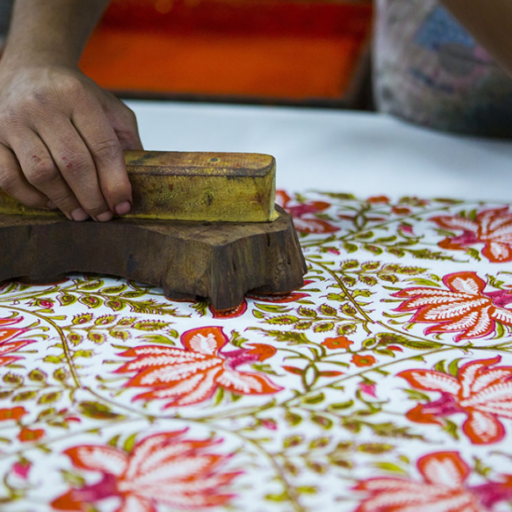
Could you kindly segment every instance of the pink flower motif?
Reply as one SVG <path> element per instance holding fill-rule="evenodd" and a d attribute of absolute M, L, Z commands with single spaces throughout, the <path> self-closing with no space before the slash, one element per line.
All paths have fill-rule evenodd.
<path fill-rule="evenodd" d="M 360 390 L 364 393 L 369 395 L 375 398 L 377 398 L 376 391 L 376 385 L 374 384 L 368 384 L 363 382 L 358 385 Z"/>
<path fill-rule="evenodd" d="M 29 461 L 19 461 L 15 463 L 14 463 L 11 470 L 13 474 L 24 480 L 27 480 L 29 475 L 30 470 L 32 465 Z"/>
<path fill-rule="evenodd" d="M 463 426 L 463 430 L 473 444 L 488 444 L 497 442 L 503 439 L 505 435 L 505 430 L 499 418 L 512 419 L 512 366 L 493 366 L 501 361 L 501 356 L 490 359 L 472 361 L 463 365 L 459 370 L 457 378 L 435 370 L 408 370 L 400 372 L 398 376 L 405 379 L 413 387 L 420 390 L 441 393 L 441 397 L 436 401 L 425 404 L 419 404 L 407 413 L 408 419 L 420 423 L 433 423 L 442 424 L 440 418 L 459 413 L 467 414 L 467 418 Z"/>
<path fill-rule="evenodd" d="M 420 481 L 403 478 L 383 477 L 372 478 L 362 481 L 356 486 L 354 490 L 365 491 L 369 494 L 357 508 L 355 512 L 410 512 L 414 511 L 423 512 L 483 512 L 478 495 L 465 485 L 470 473 L 469 467 L 457 452 L 438 452 L 424 456 L 417 461 L 417 469 L 424 480 Z"/>
<path fill-rule="evenodd" d="M 276 193 L 276 202 L 294 218 L 294 224 L 297 231 L 304 233 L 314 233 L 321 234 L 338 232 L 340 228 L 325 220 L 315 218 L 315 214 L 325 211 L 331 206 L 329 203 L 321 201 L 313 201 L 301 204 L 291 205 L 291 197 L 285 192 L 279 189 Z"/>
<path fill-rule="evenodd" d="M 272 419 L 263 419 L 262 421 L 261 419 L 261 424 L 264 428 L 275 431 L 278 428 L 276 422 Z"/>
<path fill-rule="evenodd" d="M 400 223 L 399 230 L 402 231 L 404 233 L 411 234 L 409 235 L 414 235 L 413 227 L 410 225 L 403 223 L 401 225 Z"/>
<path fill-rule="evenodd" d="M 236 394 L 249 395 L 272 394 L 282 390 L 265 376 L 254 372 L 244 372 L 237 369 L 240 365 L 264 360 L 275 354 L 275 348 L 262 344 L 251 344 L 249 348 L 245 348 L 224 352 L 223 348 L 228 344 L 228 340 L 221 327 L 202 327 L 187 331 L 180 336 L 184 349 L 155 345 L 146 345 L 129 349 L 119 355 L 133 359 L 115 371 L 119 373 L 137 372 L 125 386 L 151 388 L 151 390 L 136 396 L 134 400 L 140 399 L 147 401 L 157 399 L 171 400 L 164 407 L 186 406 L 203 402 L 211 398 L 219 387 Z"/>
<path fill-rule="evenodd" d="M 87 512 L 92 505 L 109 498 L 116 498 L 121 502 L 117 512 L 157 512 L 157 505 L 164 505 L 172 509 L 189 510 L 227 506 L 234 496 L 224 493 L 224 489 L 240 472 L 220 472 L 221 468 L 230 457 L 211 453 L 210 449 L 219 443 L 210 439 L 202 440 L 191 440 L 184 438 L 185 430 L 149 436 L 138 442 L 130 453 L 108 446 L 83 445 L 68 449 L 64 453 L 69 457 L 76 468 L 102 474 L 102 479 L 97 483 L 80 488 L 73 488 L 53 501 L 51 505 L 56 510 Z"/>
<path fill-rule="evenodd" d="M 507 207 L 487 209 L 478 213 L 475 221 L 461 216 L 437 216 L 430 219 L 438 224 L 441 228 L 463 232 L 459 235 L 454 237 L 448 237 L 437 244 L 442 248 L 452 250 L 463 250 L 475 244 L 485 244 L 482 253 L 490 262 L 499 263 L 512 261 L 512 214 Z"/>
<path fill-rule="evenodd" d="M 502 290 L 489 292 L 483 292 L 487 284 L 474 272 L 460 272 L 446 275 L 443 279 L 443 283 L 448 289 L 425 287 L 407 288 L 391 296 L 407 299 L 395 311 L 408 312 L 417 311 L 410 321 L 419 323 L 434 324 L 424 330 L 425 334 L 436 333 L 460 333 L 454 338 L 456 342 L 486 337 L 494 333 L 497 323 L 512 326 L 512 292 Z"/>

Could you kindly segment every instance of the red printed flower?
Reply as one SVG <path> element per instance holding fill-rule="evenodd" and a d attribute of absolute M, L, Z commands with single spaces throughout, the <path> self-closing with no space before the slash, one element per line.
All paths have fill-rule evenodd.
<path fill-rule="evenodd" d="M 26 427 L 23 427 L 18 435 L 18 439 L 22 442 L 33 442 L 38 440 L 45 435 L 45 431 L 42 429 L 30 429 Z"/>
<path fill-rule="evenodd" d="M 151 435 L 136 444 L 130 453 L 108 446 L 83 445 L 69 449 L 64 452 L 78 469 L 102 473 L 102 479 L 97 483 L 80 488 L 73 488 L 53 501 L 52 507 L 57 510 L 87 512 L 92 505 L 109 498 L 117 498 L 122 503 L 116 512 L 157 512 L 158 505 L 164 505 L 173 509 L 195 510 L 208 507 L 227 506 L 234 496 L 224 493 L 224 488 L 241 473 L 233 472 L 220 472 L 221 467 L 228 460 L 229 456 L 210 453 L 210 449 L 219 443 L 210 439 L 202 440 L 188 440 L 182 435 L 187 431 L 176 431 L 161 434 Z"/>
<path fill-rule="evenodd" d="M 426 391 L 441 393 L 441 397 L 436 401 L 425 404 L 420 404 L 408 412 L 407 416 L 410 420 L 421 423 L 432 423 L 443 424 L 440 418 L 459 413 L 467 414 L 467 418 L 463 425 L 463 430 L 473 444 L 486 444 L 498 442 L 505 436 L 505 430 L 498 418 L 512 419 L 512 366 L 494 366 L 502 360 L 499 356 L 491 359 L 471 361 L 463 365 L 459 370 L 457 378 L 435 370 L 406 370 L 397 375 L 403 378 L 414 388 Z"/>
<path fill-rule="evenodd" d="M 437 244 L 442 248 L 454 250 L 463 250 L 475 244 L 485 244 L 481 253 L 493 263 L 500 263 L 512 261 L 512 214 L 507 207 L 487 209 L 477 213 L 476 221 L 460 216 L 437 216 L 430 219 L 438 224 L 442 228 L 451 230 L 462 231 L 461 235 L 446 238 Z"/>
<path fill-rule="evenodd" d="M 380 196 L 372 196 L 367 199 L 368 204 L 369 203 L 376 204 L 388 204 L 390 201 L 389 197 L 382 195 Z"/>
<path fill-rule="evenodd" d="M 362 356 L 362 355 L 357 354 L 353 355 L 353 356 L 351 360 L 356 366 L 361 367 L 372 366 L 377 361 L 375 357 L 371 355 Z"/>
<path fill-rule="evenodd" d="M 12 408 L 4 408 L 0 409 L 0 421 L 17 420 L 24 416 L 27 412 L 23 406 L 19 406 Z"/>
<path fill-rule="evenodd" d="M 321 201 L 312 201 L 291 206 L 291 197 L 281 189 L 276 192 L 276 202 L 292 216 L 294 220 L 294 224 L 297 231 L 304 233 L 316 233 L 321 234 L 338 232 L 340 228 L 322 219 L 317 219 L 314 215 L 324 211 L 331 206 L 329 203 Z"/>
<path fill-rule="evenodd" d="M 417 461 L 417 468 L 424 481 L 417 481 L 403 478 L 383 477 L 371 478 L 361 482 L 356 486 L 354 490 L 365 491 L 369 494 L 361 503 L 355 512 L 410 512 L 414 511 L 423 512 L 483 512 L 478 495 L 465 485 L 470 473 L 469 467 L 457 452 L 438 452 L 424 456 Z"/>
<path fill-rule="evenodd" d="M 350 340 L 344 336 L 340 336 L 333 338 L 326 338 L 321 344 L 326 347 L 330 349 L 346 349 L 350 347 L 354 342 Z"/>
<path fill-rule="evenodd" d="M 397 215 L 407 215 L 411 213 L 413 211 L 408 207 L 393 206 L 391 211 Z"/>
<path fill-rule="evenodd" d="M 456 342 L 480 338 L 493 334 L 497 323 L 512 326 L 512 292 L 504 290 L 485 292 L 486 283 L 474 272 L 460 272 L 447 275 L 443 279 L 443 283 L 448 289 L 424 287 L 408 288 L 394 294 L 393 296 L 407 299 L 395 310 L 404 312 L 417 311 L 410 321 L 422 323 L 435 324 L 425 329 L 425 334 L 436 333 L 460 333 L 454 338 Z"/>
<path fill-rule="evenodd" d="M 29 344 L 34 342 L 34 340 L 29 340 L 11 341 L 15 338 L 27 332 L 28 329 L 12 327 L 12 325 L 20 322 L 24 317 L 14 318 L 0 319 L 0 366 L 7 365 L 21 358 L 12 355 L 6 356 L 6 354 L 9 354 Z"/>
<path fill-rule="evenodd" d="M 253 372 L 242 372 L 237 369 L 240 365 L 264 360 L 275 354 L 276 350 L 269 345 L 257 344 L 250 345 L 250 349 L 245 348 L 223 352 L 222 350 L 229 341 L 221 327 L 203 327 L 190 330 L 182 334 L 181 341 L 184 349 L 154 345 L 147 345 L 130 349 L 119 355 L 134 358 L 116 371 L 120 373 L 137 372 L 125 386 L 150 388 L 152 390 L 138 395 L 133 399 L 151 400 L 156 399 L 170 400 L 165 407 L 185 406 L 203 402 L 211 398 L 219 387 L 236 394 L 255 395 L 275 393 L 283 389 L 270 381 L 266 376 Z"/>

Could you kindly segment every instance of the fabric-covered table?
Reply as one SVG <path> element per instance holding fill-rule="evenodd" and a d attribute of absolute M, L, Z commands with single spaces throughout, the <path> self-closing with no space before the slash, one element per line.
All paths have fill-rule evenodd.
<path fill-rule="evenodd" d="M 410 512 L 481 512 L 510 510 L 512 499 L 512 333 L 512 214 L 505 202 L 483 203 L 473 198 L 506 196 L 506 186 L 478 176 L 474 154 L 497 153 L 487 176 L 506 171 L 509 145 L 448 138 L 398 127 L 393 131 L 386 120 L 293 112 L 223 111 L 224 129 L 214 132 L 204 128 L 217 114 L 178 107 L 161 115 L 175 120 L 186 109 L 190 125 L 159 125 L 157 109 L 138 110 L 143 136 L 148 137 L 148 120 L 152 119 L 154 149 L 173 149 L 157 141 L 163 132 L 180 149 L 254 150 L 276 153 L 281 170 L 279 201 L 294 217 L 309 268 L 304 288 L 282 297 L 249 296 L 238 310 L 222 315 L 203 303 L 174 302 L 164 299 L 161 289 L 101 276 L 74 275 L 61 282 L 38 287 L 9 282 L 0 287 L 0 511 L 5 512 L 43 512 L 61 510 L 92 512 L 163 512 L 189 510 L 268 512 Z M 385 140 L 436 141 L 436 152 L 401 144 L 373 156 L 348 144 L 342 155 L 331 141 L 331 152 L 309 176 L 299 170 L 302 161 L 310 169 L 321 139 L 339 133 L 368 133 L 368 149 Z M 401 163 L 408 158 L 431 169 L 431 174 L 409 181 Z M 471 170 L 457 182 L 457 167 L 440 162 L 458 158 L 450 147 L 467 148 L 462 159 Z M 447 177 L 439 188 L 467 200 L 436 199 L 432 173 Z M 324 173 L 337 165 L 345 170 L 341 177 Z M 379 184 L 374 178 L 380 166 L 387 170 Z M 186 145 L 201 129 L 197 148 Z M 303 191 L 326 184 L 324 193 Z M 360 157 L 358 166 L 348 157 L 351 151 Z M 302 137 L 312 143 L 309 157 Z M 268 130 L 257 123 L 270 118 Z M 408 185 L 412 194 L 398 197 Z M 360 197 L 341 192 L 356 190 Z"/>
<path fill-rule="evenodd" d="M 473 511 L 508 510 L 512 494 L 512 452 L 509 447 L 512 424 L 512 271 L 512 214 L 506 205 L 408 197 L 393 202 L 383 195 L 363 199 L 338 193 L 294 195 L 279 192 L 280 202 L 295 218 L 309 267 L 305 287 L 284 297 L 249 297 L 238 310 L 221 315 L 204 304 L 166 301 L 159 289 L 117 279 L 78 275 L 43 287 L 9 283 L 0 289 L 0 431 L 1 508 L 7 512 L 65 510 L 138 512 L 197 509 L 260 511 Z"/>

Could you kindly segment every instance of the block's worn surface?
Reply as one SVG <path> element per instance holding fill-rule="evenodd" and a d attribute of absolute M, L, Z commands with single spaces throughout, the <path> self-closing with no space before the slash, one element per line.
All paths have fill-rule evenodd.
<path fill-rule="evenodd" d="M 126 165 L 133 191 L 133 207 L 128 217 L 135 218 L 223 222 L 267 222 L 275 220 L 277 216 L 274 208 L 275 198 L 275 177 L 276 169 L 275 160 L 272 156 L 260 154 L 129 151 L 125 153 Z M 35 210 L 24 206 L 8 196 L 0 190 L 0 214 L 13 214 L 31 216 L 63 217 L 60 213 Z"/>
<path fill-rule="evenodd" d="M 255 290 L 259 293 L 285 293 L 302 286 L 306 267 L 293 225 L 291 217 L 277 206 L 279 215 L 276 221 L 268 223 L 219 223 L 132 219 L 115 219 L 104 224 L 88 221 L 81 223 L 72 222 L 63 217 L 0 215 L 0 281 L 24 277 L 33 282 L 49 282 L 61 275 L 72 272 L 83 272 L 115 275 L 162 287 L 169 298 L 208 298 L 216 309 L 223 310 L 239 306 L 246 292 Z"/>

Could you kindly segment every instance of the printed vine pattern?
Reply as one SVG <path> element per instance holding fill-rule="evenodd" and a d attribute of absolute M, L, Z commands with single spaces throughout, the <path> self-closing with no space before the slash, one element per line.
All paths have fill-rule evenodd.
<path fill-rule="evenodd" d="M 512 273 L 512 215 L 508 206 L 411 197 L 394 201 L 384 195 L 362 199 L 346 194 L 327 193 L 289 194 L 280 190 L 277 201 L 293 215 L 309 268 L 304 287 L 284 296 L 248 295 L 238 309 L 218 312 L 204 302 L 169 302 L 159 288 L 98 276 L 74 275 L 55 283 L 32 287 L 18 282 L 0 283 L 0 510 L 7 512 L 79 511 L 84 512 L 161 512 L 184 510 L 306 512 L 317 510 L 352 512 L 405 512 L 413 509 L 446 512 L 496 512 L 512 509 Z"/>

